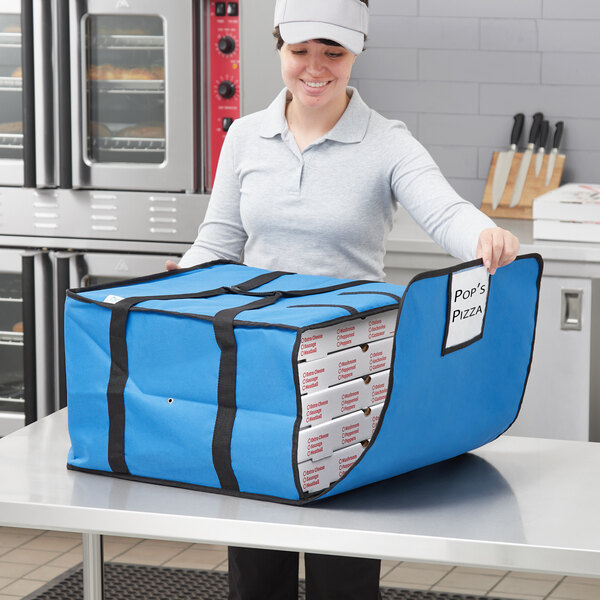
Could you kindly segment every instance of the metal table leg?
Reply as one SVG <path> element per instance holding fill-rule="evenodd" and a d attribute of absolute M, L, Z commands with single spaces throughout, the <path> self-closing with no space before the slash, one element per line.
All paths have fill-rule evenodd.
<path fill-rule="evenodd" d="M 87 534 L 82 534 L 83 554 L 83 582 L 84 592 L 83 596 L 84 600 L 104 600 L 103 553 L 103 542 L 102 535 L 98 534 Z"/>

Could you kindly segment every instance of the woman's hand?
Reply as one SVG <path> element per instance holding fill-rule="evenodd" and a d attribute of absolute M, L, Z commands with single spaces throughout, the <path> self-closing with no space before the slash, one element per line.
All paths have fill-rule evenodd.
<path fill-rule="evenodd" d="M 167 260 L 165 266 L 167 271 L 171 271 L 176 270 L 181 268 L 177 263 L 171 260 Z"/>
<path fill-rule="evenodd" d="M 485 266 L 491 275 L 495 273 L 498 267 L 505 266 L 514 260 L 520 248 L 520 243 L 516 236 L 504 229 L 497 227 L 485 229 L 481 232 L 478 242 L 477 249 L 477 258 L 481 258 Z"/>

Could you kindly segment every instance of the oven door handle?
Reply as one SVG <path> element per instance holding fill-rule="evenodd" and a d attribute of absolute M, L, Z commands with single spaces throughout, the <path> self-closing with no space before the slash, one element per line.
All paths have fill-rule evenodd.
<path fill-rule="evenodd" d="M 34 17 L 33 3 L 22 1 L 21 6 L 21 21 L 22 39 L 21 54 L 22 76 L 22 100 L 23 122 L 23 137 L 24 187 L 36 188 L 36 153 L 35 148 L 36 134 L 35 111 L 34 56 L 34 29 L 33 25 Z"/>
<path fill-rule="evenodd" d="M 42 188 L 57 187 L 57 165 L 56 161 L 58 148 L 55 133 L 56 118 L 55 85 L 56 76 L 54 67 L 55 57 L 54 33 L 56 24 L 57 10 L 56 0 L 33 0 L 33 35 L 35 41 L 33 51 L 34 70 L 33 75 L 35 90 L 35 104 L 34 108 L 35 120 L 36 186 Z"/>
<path fill-rule="evenodd" d="M 87 272 L 87 267 L 83 254 L 70 252 L 55 252 L 55 287 L 56 335 L 57 377 L 58 409 L 66 408 L 67 404 L 67 396 L 65 354 L 64 315 L 64 307 L 66 299 L 66 293 L 69 288 L 82 286 L 82 280 Z"/>
<path fill-rule="evenodd" d="M 71 63 L 70 67 L 71 77 L 71 113 L 72 117 L 71 128 L 72 152 L 72 184 L 74 189 L 89 186 L 90 182 L 90 169 L 84 160 L 87 135 L 87 95 L 84 86 L 87 78 L 84 72 L 85 66 L 84 28 L 85 24 L 84 16 L 87 12 L 87 2 L 83 0 L 70 0 L 70 35 Z"/>
<path fill-rule="evenodd" d="M 71 109 L 70 53 L 69 18 L 69 0 L 58 0 L 57 15 L 57 46 L 58 123 L 58 132 L 59 146 L 58 150 L 59 168 L 59 186 L 63 189 L 72 189 L 72 168 Z"/>
<path fill-rule="evenodd" d="M 25 424 L 28 425 L 37 420 L 37 408 L 36 347 L 35 322 L 35 268 L 34 261 L 35 253 L 29 252 L 22 255 L 22 276 L 23 344 L 23 369 L 25 412 Z"/>
<path fill-rule="evenodd" d="M 54 328 L 53 324 L 52 267 L 49 251 L 26 251 L 22 257 L 24 353 L 25 418 L 27 424 L 51 413 L 56 409 L 54 386 L 54 353 L 53 344 Z"/>

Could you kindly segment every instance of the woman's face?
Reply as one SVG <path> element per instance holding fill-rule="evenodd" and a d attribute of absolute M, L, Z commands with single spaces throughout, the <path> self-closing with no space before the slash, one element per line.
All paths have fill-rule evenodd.
<path fill-rule="evenodd" d="M 293 98 L 305 106 L 315 108 L 328 106 L 344 97 L 356 56 L 341 46 L 331 46 L 312 40 L 296 44 L 290 44 L 284 43 L 280 51 L 280 55 L 283 81 L 292 94 Z"/>

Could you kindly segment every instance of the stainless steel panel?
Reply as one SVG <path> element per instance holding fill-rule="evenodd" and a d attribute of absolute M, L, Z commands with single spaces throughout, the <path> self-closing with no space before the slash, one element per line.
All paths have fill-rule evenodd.
<path fill-rule="evenodd" d="M 137 240 L 147 242 L 166 242 L 189 245 L 195 240 L 198 227 L 203 220 L 208 203 L 209 196 L 192 194 L 88 190 L 56 190 L 0 189 L 0 235 L 32 236 L 97 240 Z M 64 247 L 60 241 L 50 243 L 50 247 Z"/>
<path fill-rule="evenodd" d="M 185 243 L 154 242 L 119 240 L 88 239 L 39 237 L 15 236 L 2 236 L 1 242 L 4 247 L 11 248 L 36 246 L 37 247 L 49 247 L 53 246 L 57 249 L 68 249 L 72 251 L 80 250 L 84 251 L 115 252 L 161 254 L 167 255 L 174 261 L 189 248 L 189 244 Z"/>
<path fill-rule="evenodd" d="M 3 0 L 0 6 L 0 14 L 20 14 L 21 10 L 21 0 Z"/>
<path fill-rule="evenodd" d="M 3 185 L 10 186 L 23 186 L 24 172 L 23 160 L 14 160 L 0 159 L 0 181 Z M 0 211 L 0 224 L 2 221 L 2 214 Z M 0 138 L 2 137 L 0 133 Z"/>
<path fill-rule="evenodd" d="M 204 41 L 202 37 L 208 29 L 209 9 L 209 1 L 201 0 L 196 5 L 196 34 L 194 42 L 195 46 L 200 49 L 195 52 L 196 71 L 199 79 L 195 87 L 197 91 L 195 114 L 196 120 L 195 129 L 199 137 L 196 147 L 196 165 L 197 175 L 195 187 L 199 193 L 210 191 L 211 186 L 208 182 L 208 176 L 210 161 L 208 119 L 210 104 L 209 71 L 206 59 L 210 35 L 206 34 Z"/>
<path fill-rule="evenodd" d="M 34 252 L 35 305 L 36 366 L 35 364 L 37 399 L 37 419 L 41 418 L 55 411 L 57 407 L 54 389 L 55 378 L 54 355 L 54 315 L 52 266 L 49 253 L 45 251 Z"/>
<path fill-rule="evenodd" d="M 184 191 L 192 192 L 196 189 L 195 167 L 199 158 L 195 155 L 194 108 L 193 25 L 192 0 L 181 0 L 175 3 L 166 3 L 159 0 L 129 0 L 120 4 L 105 0 L 90 0 L 85 4 L 78 0 L 71 0 L 71 13 L 73 140 L 73 186 L 100 189 L 126 189 Z M 132 15 L 157 17 L 164 28 L 161 43 L 164 50 L 164 78 L 160 80 L 116 80 L 110 71 L 106 76 L 114 80 L 100 80 L 92 85 L 93 91 L 122 100 L 128 96 L 144 99 L 154 96 L 160 101 L 164 96 L 164 140 L 157 138 L 152 140 L 120 138 L 101 128 L 105 133 L 98 142 L 109 153 L 139 151 L 138 156 L 147 157 L 133 162 L 122 162 L 122 158 L 107 162 L 98 161 L 99 155 L 88 151 L 87 141 L 92 132 L 87 120 L 90 113 L 86 51 L 89 19 L 99 16 L 106 18 L 114 16 L 123 20 Z M 158 157 L 159 162 L 142 162 L 152 156 Z M 142 32 L 131 37 L 143 38 L 147 36 Z"/>

